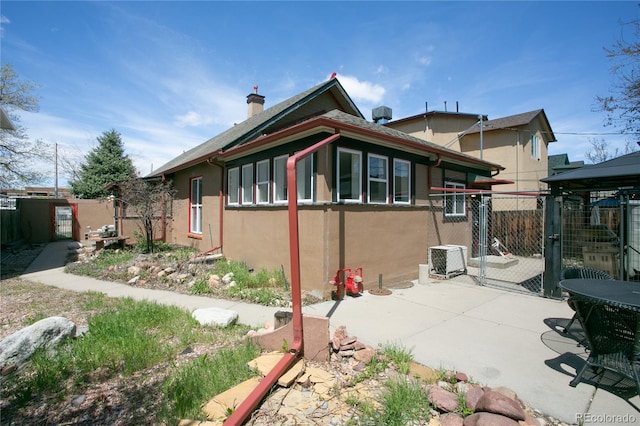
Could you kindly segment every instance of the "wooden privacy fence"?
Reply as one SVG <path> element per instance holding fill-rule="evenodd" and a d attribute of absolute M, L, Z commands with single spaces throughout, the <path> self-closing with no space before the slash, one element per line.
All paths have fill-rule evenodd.
<path fill-rule="evenodd" d="M 541 229 L 543 221 L 543 210 L 539 209 L 535 210 L 501 211 L 493 211 L 491 215 L 491 231 L 489 245 L 493 242 L 494 237 L 498 239 L 507 249 L 511 253 L 517 256 L 531 256 L 535 254 L 541 254 L 542 249 L 541 236 Z"/>
<path fill-rule="evenodd" d="M 18 210 L 14 209 L 2 209 L 0 212 L 0 236 L 1 244 L 4 245 L 8 244 L 19 239 L 19 215 Z"/>

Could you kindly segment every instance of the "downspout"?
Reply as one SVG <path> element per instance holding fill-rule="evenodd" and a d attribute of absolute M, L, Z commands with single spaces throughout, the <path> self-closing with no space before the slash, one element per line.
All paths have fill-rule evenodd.
<path fill-rule="evenodd" d="M 288 207 L 290 249 L 292 305 L 293 343 L 289 346 L 289 350 L 267 375 L 263 379 L 258 385 L 225 421 L 224 425 L 232 426 L 241 425 L 257 406 L 267 393 L 277 381 L 287 370 L 303 353 L 303 326 L 301 292 L 300 275 L 299 242 L 296 165 L 299 160 L 313 153 L 322 147 L 338 139 L 340 134 L 336 133 L 289 157 L 287 161 Z"/>
<path fill-rule="evenodd" d="M 161 217 L 161 225 L 162 237 L 162 241 L 166 243 L 166 213 L 166 202 L 165 193 L 163 190 L 162 195 L 162 205 L 163 205 Z M 165 184 L 166 182 L 165 174 L 162 174 L 162 176 L 161 180 L 162 184 Z"/>
<path fill-rule="evenodd" d="M 427 175 L 428 181 L 428 187 L 431 188 L 432 184 L 432 172 L 433 168 L 439 167 L 442 161 L 440 154 L 437 154 L 437 159 L 435 163 L 428 165 L 428 177 Z"/>

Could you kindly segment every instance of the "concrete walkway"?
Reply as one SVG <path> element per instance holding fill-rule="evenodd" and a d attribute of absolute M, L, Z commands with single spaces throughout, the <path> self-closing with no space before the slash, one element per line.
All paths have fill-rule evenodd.
<path fill-rule="evenodd" d="M 586 358 L 584 349 L 573 340 L 555 330 L 555 324 L 565 325 L 574 313 L 565 302 L 498 290 L 458 281 L 454 278 L 392 291 L 392 295 L 378 296 L 366 292 L 359 298 L 348 297 L 340 302 L 329 301 L 305 307 L 303 313 L 330 317 L 331 330 L 344 324 L 349 334 L 372 345 L 392 343 L 411 350 L 416 361 L 433 368 L 446 368 L 464 372 L 476 382 L 493 387 L 506 386 L 516 391 L 520 398 L 542 412 L 568 423 L 633 424 L 640 422 L 640 397 L 634 393 L 618 396 L 611 391 L 617 390 L 601 382 L 597 388 L 594 383 L 581 383 L 574 389 L 568 385 Z M 150 300 L 182 307 L 190 311 L 203 307 L 218 307 L 238 311 L 240 323 L 258 327 L 273 321 L 273 314 L 281 309 L 206 297 L 185 295 L 166 291 L 146 289 L 64 273 L 63 267 L 70 242 L 49 243 L 21 278 L 75 291 L 97 291 L 113 297 L 131 297 L 138 300 Z"/>

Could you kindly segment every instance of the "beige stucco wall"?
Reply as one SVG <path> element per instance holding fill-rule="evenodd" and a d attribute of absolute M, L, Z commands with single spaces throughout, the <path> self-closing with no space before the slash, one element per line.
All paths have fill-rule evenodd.
<path fill-rule="evenodd" d="M 204 251 L 220 245 L 220 199 L 219 194 L 223 180 L 220 167 L 202 163 L 173 176 L 173 184 L 178 193 L 183 195 L 174 199 L 172 210 L 172 217 L 169 223 L 167 241 L 194 248 L 200 251 Z M 202 177 L 202 233 L 198 235 L 189 233 L 189 225 L 190 207 L 189 203 L 190 185 L 190 178 Z"/>
<path fill-rule="evenodd" d="M 417 119 L 398 123 L 391 123 L 390 127 L 404 132 L 418 138 L 444 146 L 460 152 L 460 144 L 457 138 L 460 133 L 472 126 L 479 120 L 470 116 L 460 115 L 440 115 L 436 116 L 427 114 L 426 118 Z"/>
<path fill-rule="evenodd" d="M 416 206 L 344 204 L 332 203 L 331 185 L 333 170 L 330 154 L 331 148 L 326 147 L 316 152 L 316 203 L 312 205 L 300 205 L 298 210 L 299 230 L 301 288 L 306 291 L 311 291 L 317 296 L 329 298 L 333 287 L 329 284 L 338 269 L 362 267 L 366 289 L 378 286 L 378 276 L 382 273 L 383 285 L 389 286 L 418 278 L 419 265 L 427 263 L 428 247 L 432 245 L 449 244 L 471 245 L 471 220 L 444 221 L 441 197 L 429 197 L 427 189 L 429 168 L 422 164 L 415 164 Z M 284 269 L 287 280 L 291 281 L 288 209 L 283 205 L 224 206 L 224 230 L 223 252 L 226 258 L 246 262 L 250 268 L 276 270 Z M 218 186 L 214 183 L 219 176 L 219 169 L 203 165 L 192 168 L 189 173 L 180 173 L 174 177 L 174 184 L 180 194 L 189 194 L 189 177 L 203 176 L 203 235 L 201 240 L 188 235 L 188 199 L 175 199 L 173 210 L 173 242 L 194 247 L 202 251 L 210 248 L 208 226 L 210 222 L 215 247 L 218 235 Z M 442 169 L 433 167 L 431 185 L 443 186 Z"/>

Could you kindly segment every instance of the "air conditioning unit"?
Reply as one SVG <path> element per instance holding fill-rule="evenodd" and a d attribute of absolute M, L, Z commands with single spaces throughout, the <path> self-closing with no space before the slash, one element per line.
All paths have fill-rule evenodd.
<path fill-rule="evenodd" d="M 458 275 L 465 274 L 467 271 L 467 247 L 458 245 L 443 245 L 439 246 L 429 247 L 428 258 L 430 274 L 437 277 L 448 278 Z"/>

